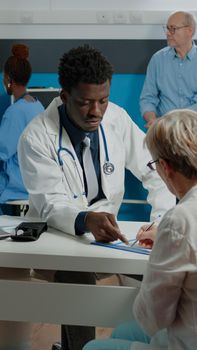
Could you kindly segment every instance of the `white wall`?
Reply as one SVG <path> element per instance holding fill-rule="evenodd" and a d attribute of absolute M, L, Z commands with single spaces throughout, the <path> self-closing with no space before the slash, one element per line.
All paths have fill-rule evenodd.
<path fill-rule="evenodd" d="M 66 39 L 106 39 L 144 39 L 148 38 L 155 39 L 165 38 L 162 28 L 162 24 L 166 23 L 167 18 L 172 11 L 179 10 L 185 10 L 193 12 L 197 16 L 197 1 L 191 0 L 127 0 L 36 0 L 32 1 L 24 0 L 0 0 L 0 38 L 5 39 L 29 39 L 33 38 Z"/>

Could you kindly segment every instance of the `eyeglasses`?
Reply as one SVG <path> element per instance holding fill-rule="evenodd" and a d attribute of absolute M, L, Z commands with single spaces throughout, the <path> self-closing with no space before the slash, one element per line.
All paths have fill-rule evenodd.
<path fill-rule="evenodd" d="M 168 26 L 164 25 L 163 28 L 165 33 L 169 32 L 171 34 L 175 34 L 176 31 L 183 28 L 189 27 L 189 25 L 179 26 L 180 27 L 176 26 L 178 27 L 170 26 Z"/>
<path fill-rule="evenodd" d="M 155 163 L 159 162 L 159 159 L 154 160 L 150 161 L 147 163 L 147 168 L 148 166 L 150 170 L 155 171 L 156 170 L 156 166 Z"/>

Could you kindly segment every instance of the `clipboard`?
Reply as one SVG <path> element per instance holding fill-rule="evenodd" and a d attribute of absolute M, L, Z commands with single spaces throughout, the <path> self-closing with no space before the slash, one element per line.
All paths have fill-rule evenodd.
<path fill-rule="evenodd" d="M 134 252 L 140 254 L 146 255 L 150 255 L 152 249 L 142 247 L 137 244 L 131 247 L 120 241 L 118 241 L 115 243 L 107 243 L 95 241 L 94 241 L 90 244 L 101 246 L 112 249 L 116 249 L 125 251 L 130 252 Z M 133 239 L 129 240 L 129 243 L 131 243 L 135 241 L 136 240 Z"/>

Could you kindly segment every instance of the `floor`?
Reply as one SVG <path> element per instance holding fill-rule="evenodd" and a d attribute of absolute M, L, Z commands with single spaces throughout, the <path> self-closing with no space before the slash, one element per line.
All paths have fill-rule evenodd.
<path fill-rule="evenodd" d="M 33 324 L 32 327 L 32 350 L 51 350 L 51 347 L 53 343 L 59 340 L 60 340 L 60 328 L 58 325 L 44 324 Z M 97 328 L 96 331 L 96 337 L 99 338 L 105 338 L 111 335 L 111 329 L 109 328 Z M 119 279 L 114 275 L 107 278 L 101 280 L 98 284 L 114 285 L 118 285 L 119 283 Z"/>
<path fill-rule="evenodd" d="M 56 325 L 42 324 L 35 324 L 37 325 L 33 325 L 32 344 L 32 350 L 51 350 L 51 347 L 53 343 L 59 340 L 60 340 L 60 327 Z M 96 331 L 96 337 L 99 338 L 105 338 L 109 337 L 111 333 L 111 329 L 109 328 L 97 328 Z"/>

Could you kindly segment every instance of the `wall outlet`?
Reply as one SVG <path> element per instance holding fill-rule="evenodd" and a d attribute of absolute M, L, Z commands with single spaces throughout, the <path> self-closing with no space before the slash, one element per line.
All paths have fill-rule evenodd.
<path fill-rule="evenodd" d="M 26 24 L 32 24 L 33 22 L 33 13 L 31 12 L 23 12 L 20 17 L 21 21 L 21 23 Z"/>
<path fill-rule="evenodd" d="M 141 11 L 130 11 L 129 15 L 129 19 L 131 24 L 142 24 L 143 20 L 143 12 Z"/>
<path fill-rule="evenodd" d="M 96 15 L 97 23 L 102 24 L 108 24 L 110 23 L 112 18 L 110 17 L 112 17 L 110 11 L 100 11 L 96 13 Z"/>
<path fill-rule="evenodd" d="M 128 21 L 128 11 L 116 11 L 114 12 L 113 13 L 113 22 L 116 24 L 126 24 Z"/>

